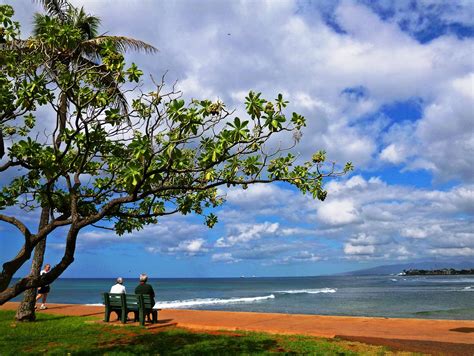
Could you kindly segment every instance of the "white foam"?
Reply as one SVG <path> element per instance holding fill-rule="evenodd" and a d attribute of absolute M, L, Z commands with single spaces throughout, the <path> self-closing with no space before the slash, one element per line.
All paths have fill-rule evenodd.
<path fill-rule="evenodd" d="M 320 289 L 305 289 L 291 290 L 275 291 L 275 293 L 288 294 L 311 294 L 330 293 L 336 293 L 338 289 L 330 288 L 322 288 Z"/>
<path fill-rule="evenodd" d="M 474 286 L 467 286 L 462 289 L 464 291 L 470 291 L 474 292 Z"/>
<path fill-rule="evenodd" d="M 194 299 L 186 300 L 166 301 L 156 302 L 154 308 L 164 309 L 165 308 L 181 308 L 197 306 L 204 305 L 229 304 L 240 303 L 251 303 L 276 298 L 273 294 L 265 296 L 250 297 L 232 298 L 227 299 L 211 298 Z"/>

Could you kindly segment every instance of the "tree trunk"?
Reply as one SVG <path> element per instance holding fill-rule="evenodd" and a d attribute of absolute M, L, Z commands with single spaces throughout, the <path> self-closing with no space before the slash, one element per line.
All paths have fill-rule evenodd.
<path fill-rule="evenodd" d="M 3 135 L 2 129 L 0 127 L 0 160 L 5 154 L 5 149 Z"/>
<path fill-rule="evenodd" d="M 15 317 L 17 321 L 35 321 L 36 319 L 35 311 L 36 297 L 36 288 L 32 288 L 24 292 L 24 297 L 17 310 Z M 38 243 L 35 248 L 34 253 L 31 270 L 31 274 L 34 276 L 39 276 L 43 264 L 44 256 L 46 245 L 46 238 Z M 43 207 L 41 213 L 40 221 L 39 225 L 39 229 L 43 228 L 44 226 L 48 224 L 49 214 L 49 207 Z"/>

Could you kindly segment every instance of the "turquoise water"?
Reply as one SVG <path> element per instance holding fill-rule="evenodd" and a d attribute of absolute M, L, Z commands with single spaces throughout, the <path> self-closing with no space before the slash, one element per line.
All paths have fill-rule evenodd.
<path fill-rule="evenodd" d="M 165 279 L 150 279 L 156 293 L 157 306 L 164 308 L 178 308 L 212 310 L 267 312 L 301 314 L 396 317 L 448 319 L 474 319 L 474 276 L 320 276 L 316 277 L 254 278 Z M 114 279 L 60 279 L 52 284 L 48 301 L 53 303 L 101 304 L 101 292 L 109 291 Z M 125 285 L 128 292 L 132 292 L 137 283 L 136 279 L 125 279 Z"/>

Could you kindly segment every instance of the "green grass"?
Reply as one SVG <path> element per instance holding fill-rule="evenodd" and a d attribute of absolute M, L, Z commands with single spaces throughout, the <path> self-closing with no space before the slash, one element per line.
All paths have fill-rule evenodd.
<path fill-rule="evenodd" d="M 132 354 L 153 355 L 263 355 L 275 353 L 325 355 L 382 355 L 386 352 L 385 348 L 346 341 L 300 336 L 273 335 L 262 333 L 220 331 L 211 333 L 197 332 L 175 328 L 157 332 L 134 326 L 117 326 L 98 323 L 89 318 L 39 314 L 35 323 L 19 323 L 14 321 L 14 311 L 0 311 L 0 355 L 40 354 L 63 355 L 128 355 Z"/>

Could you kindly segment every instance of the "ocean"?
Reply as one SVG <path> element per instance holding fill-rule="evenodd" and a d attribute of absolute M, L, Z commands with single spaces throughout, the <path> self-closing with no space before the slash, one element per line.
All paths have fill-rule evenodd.
<path fill-rule="evenodd" d="M 253 278 L 210 278 L 150 279 L 149 283 L 155 288 L 157 307 L 170 308 L 280 313 L 408 318 L 453 319 L 474 319 L 474 276 L 391 276 L 327 276 L 305 277 Z M 71 279 L 63 278 L 52 283 L 48 303 L 63 303 L 101 305 L 101 293 L 109 291 L 115 279 Z M 138 280 L 129 278 L 124 281 L 128 293 L 133 292 Z"/>

